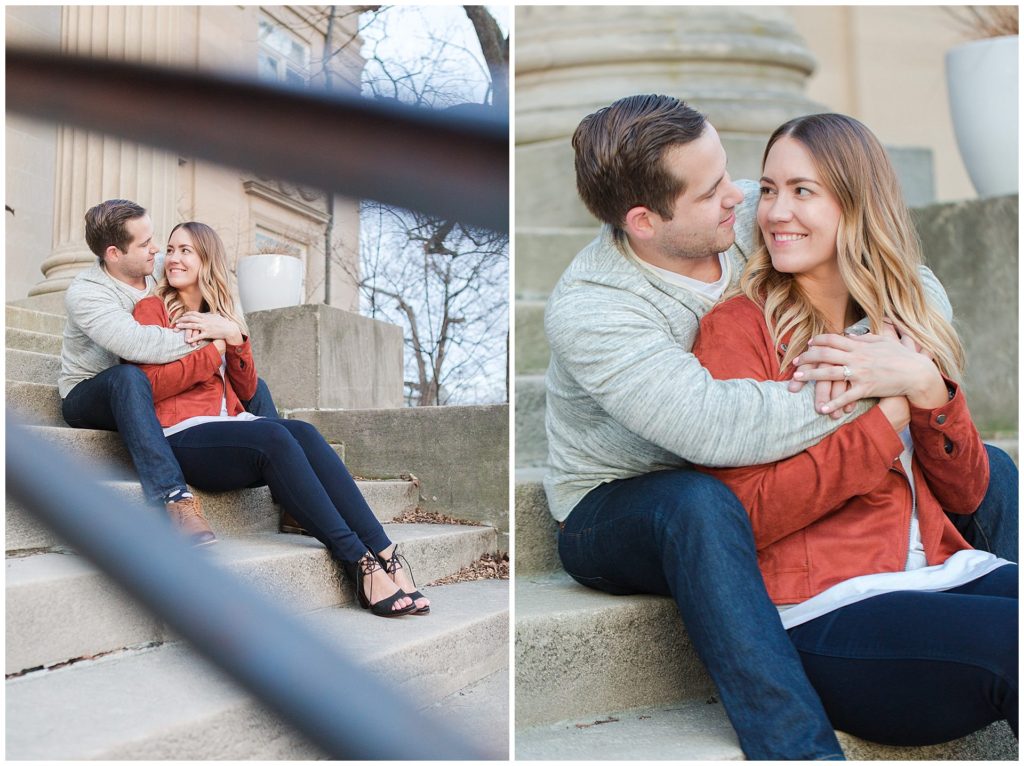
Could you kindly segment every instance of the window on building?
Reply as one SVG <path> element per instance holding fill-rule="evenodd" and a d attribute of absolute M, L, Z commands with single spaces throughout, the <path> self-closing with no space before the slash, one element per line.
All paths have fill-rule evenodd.
<path fill-rule="evenodd" d="M 305 261 L 307 248 L 302 244 L 290 238 L 266 230 L 258 226 L 255 232 L 255 253 L 271 253 L 292 255 L 300 258 Z"/>
<path fill-rule="evenodd" d="M 303 86 L 308 85 L 311 54 L 310 46 L 284 27 L 266 19 L 259 19 L 259 49 L 258 72 L 260 77 L 268 80 L 284 82 L 291 85 Z"/>

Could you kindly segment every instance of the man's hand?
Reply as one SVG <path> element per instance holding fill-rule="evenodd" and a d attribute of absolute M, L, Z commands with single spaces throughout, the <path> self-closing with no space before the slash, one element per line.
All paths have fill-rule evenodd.
<path fill-rule="evenodd" d="M 243 336 L 237 324 L 228 318 L 215 313 L 205 313 L 190 311 L 184 314 L 175 321 L 175 328 L 186 330 L 186 340 L 192 341 L 207 339 L 211 340 L 222 339 L 232 346 L 240 345 L 243 341 Z"/>
<path fill-rule="evenodd" d="M 200 331 L 195 329 L 184 330 L 186 343 L 187 342 L 191 347 L 196 348 L 200 345 L 202 341 L 199 337 Z"/>
<path fill-rule="evenodd" d="M 844 379 L 835 381 L 827 380 L 819 380 L 815 382 L 815 411 L 823 412 L 822 408 L 829 402 L 839 397 L 846 392 L 849 386 L 848 382 Z M 856 403 L 850 403 L 829 413 L 832 419 L 837 420 L 841 418 L 844 412 L 849 413 L 853 411 Z M 788 390 L 793 393 L 800 392 L 807 381 L 794 378 L 788 383 Z M 800 366 L 797 371 L 801 373 L 801 377 L 805 377 L 808 371 L 813 370 L 822 365 L 814 364 L 806 364 Z"/>

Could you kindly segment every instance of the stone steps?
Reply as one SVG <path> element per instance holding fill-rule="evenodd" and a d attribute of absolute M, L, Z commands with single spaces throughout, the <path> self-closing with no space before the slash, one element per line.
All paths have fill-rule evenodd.
<path fill-rule="evenodd" d="M 66 426 L 61 414 L 61 402 L 57 386 L 53 385 L 8 380 L 5 381 L 6 403 L 7 409 L 18 417 L 25 423 L 54 426 Z"/>
<path fill-rule="evenodd" d="M 62 420 L 60 425 L 32 425 L 27 427 L 32 435 L 42 439 L 59 449 L 90 465 L 100 472 L 104 478 L 115 478 L 134 477 L 135 473 L 129 454 L 117 432 L 92 429 L 69 428 Z M 345 450 L 342 445 L 333 445 L 343 459 Z"/>
<path fill-rule="evenodd" d="M 515 463 L 517 467 L 526 467 L 546 464 L 548 457 L 548 448 L 545 427 L 545 405 L 546 399 L 545 376 L 541 374 L 517 374 L 515 380 L 515 431 L 516 435 L 515 448 Z"/>
<path fill-rule="evenodd" d="M 9 327 L 5 330 L 6 348 L 23 350 L 46 354 L 60 355 L 62 346 L 62 337 L 58 335 L 29 330 L 13 329 Z"/>
<path fill-rule="evenodd" d="M 7 725 L 19 731 L 6 739 L 9 758 L 224 759 L 314 759 L 323 755 L 200 658 L 161 621 L 148 615 L 114 584 L 8 499 L 6 505 L 6 672 L 17 674 L 7 681 Z M 488 526 L 387 523 L 422 500 L 417 483 L 385 478 L 417 467 L 403 464 L 400 472 L 370 472 L 375 481 L 358 481 L 361 492 L 411 565 L 421 589 L 434 601 L 431 616 L 382 621 L 355 606 L 352 586 L 315 538 L 277 533 L 278 512 L 266 487 L 219 493 L 197 491 L 220 542 L 199 552 L 280 604 L 321 637 L 358 656 L 388 684 L 438 714 L 498 760 L 508 757 L 508 581 L 482 581 L 432 588 L 424 584 L 453 573 L 499 548 L 497 530 Z M 21 302 L 6 307 L 6 404 L 39 436 L 79 459 L 90 461 L 101 484 L 148 513 L 130 460 L 117 433 L 67 427 L 62 418 L 56 383 L 64 317 L 53 313 L 58 304 Z M 407 451 L 421 461 L 431 459 L 438 440 Z M 332 446 L 345 458 L 344 445 Z"/>
<path fill-rule="evenodd" d="M 660 704 L 714 693 L 714 686 L 691 646 L 674 603 L 669 598 L 648 595 L 615 597 L 583 587 L 563 573 L 516 577 L 515 659 L 517 728 L 626 708 Z"/>
<path fill-rule="evenodd" d="M 264 531 L 277 531 L 281 508 L 272 502 L 269 488 L 264 486 L 225 492 L 208 492 L 193 487 L 192 491 L 202 500 L 205 515 L 218 537 Z M 9 553 L 50 548 L 65 544 L 46 527 L 38 522 L 9 496 L 6 500 L 5 552 Z M 391 521 L 402 513 L 415 507 L 418 499 L 418 490 L 412 482 L 399 480 L 376 480 L 372 481 L 357 481 L 357 485 L 375 515 L 382 523 Z M 140 513 L 148 512 L 141 486 L 134 478 L 103 480 L 102 485 L 127 501 L 136 505 Z"/>
<path fill-rule="evenodd" d="M 580 227 L 516 227 L 516 276 L 515 289 L 517 297 L 528 299 L 541 299 L 549 294 L 565 269 L 580 250 L 598 235 L 600 226 L 595 222 L 592 226 Z"/>
<path fill-rule="evenodd" d="M 515 340 L 516 356 L 516 374 L 542 374 L 546 371 L 550 358 L 550 351 L 544 328 L 544 317 L 545 301 L 516 299 L 515 308 L 515 320 L 516 336 Z"/>
<path fill-rule="evenodd" d="M 509 746 L 510 739 L 509 726 L 509 672 L 507 667 L 450 695 L 424 711 L 448 722 L 458 722 L 458 729 L 486 758 L 507 761 L 510 755 Z"/>
<path fill-rule="evenodd" d="M 78 556 L 51 552 L 6 559 L 6 670 L 8 674 L 148 642 L 173 640 L 168 629 L 139 607 L 87 561 Z M 217 545 L 202 549 L 203 554 L 291 612 L 306 612 L 353 601 L 353 591 L 323 546 L 313 538 L 266 532 L 252 535 L 222 538 Z M 490 528 L 459 525 L 387 524 L 385 529 L 409 561 L 418 580 L 423 584 L 458 571 L 496 548 L 495 531 Z"/>
<path fill-rule="evenodd" d="M 6 304 L 5 311 L 6 328 L 11 329 L 25 330 L 61 336 L 66 318 L 62 315 L 29 309 L 11 304 Z"/>
<path fill-rule="evenodd" d="M 685 700 L 657 706 L 621 710 L 596 716 L 579 717 L 517 731 L 515 757 L 520 760 L 570 760 L 583 762 L 597 760 L 644 761 L 668 760 L 679 761 L 744 760 L 734 731 L 721 704 L 710 699 Z M 970 736 L 938 745 L 911 748 L 880 745 L 837 731 L 837 737 L 848 760 L 1018 760 L 1015 738 L 1006 723 L 1000 722 Z"/>
<path fill-rule="evenodd" d="M 182 643 L 125 652 L 55 670 L 34 673 L 7 681 L 6 756 L 12 759 L 243 760 L 313 759 L 323 757 L 299 736 Z M 382 620 L 356 607 L 326 608 L 300 616 L 299 620 L 337 648 L 380 677 L 383 682 L 422 708 L 452 703 L 449 697 L 462 689 L 470 689 L 507 666 L 508 583 L 493 580 L 457 584 L 431 589 L 435 612 L 429 617 Z M 453 716 L 447 722 L 464 726 L 476 723 L 474 719 L 460 721 Z M 452 647 L 457 645 L 459 662 L 452 662 Z"/>
<path fill-rule="evenodd" d="M 518 730 L 515 736 L 515 757 L 519 760 L 568 760 L 582 762 L 598 760 L 630 761 L 650 761 L 669 760 L 683 762 L 721 760 L 745 760 L 736 736 L 721 704 L 708 704 L 707 699 L 694 699 L 651 707 L 641 707 L 596 715 L 583 716 Z"/>
<path fill-rule="evenodd" d="M 542 481 L 546 468 L 518 468 L 515 473 L 515 490 L 516 572 L 517 576 L 542 574 L 560 571 L 561 565 L 557 550 L 557 525 L 550 513 Z"/>
<path fill-rule="evenodd" d="M 50 384 L 58 379 L 60 368 L 60 357 L 56 355 L 8 348 L 5 352 L 6 372 L 6 379 L 18 381 Z"/>

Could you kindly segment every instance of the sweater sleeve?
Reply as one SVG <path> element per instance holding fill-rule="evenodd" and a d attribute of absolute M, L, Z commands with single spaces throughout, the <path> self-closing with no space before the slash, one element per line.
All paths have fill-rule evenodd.
<path fill-rule="evenodd" d="M 757 548 L 761 549 L 801 529 L 842 506 L 852 497 L 868 493 L 882 481 L 903 449 L 902 442 L 878 407 L 874 407 L 861 417 L 844 425 L 815 445 L 788 459 L 761 465 L 728 469 L 700 469 L 718 477 L 731 488 L 750 515 Z M 744 297 L 723 304 L 704 318 L 693 352 L 716 379 L 746 376 L 762 380 L 780 377 L 777 356 L 759 310 Z"/>
<path fill-rule="evenodd" d="M 964 395 L 959 386 L 947 379 L 947 386 L 953 395 L 945 405 L 931 410 L 911 406 L 911 434 L 913 439 L 915 467 L 922 473 L 931 491 L 945 511 L 960 514 L 973 514 L 983 500 L 989 484 L 989 468 L 987 452 L 969 413 Z"/>
<path fill-rule="evenodd" d="M 210 343 L 180 359 L 163 364 L 143 364 L 139 365 L 151 382 L 154 403 L 176 396 L 198 383 L 220 373 L 221 357 L 214 344 Z M 138 302 L 134 310 L 134 318 L 143 326 L 169 327 L 169 319 L 163 302 L 157 298 L 151 297 Z"/>
<path fill-rule="evenodd" d="M 68 317 L 96 344 L 121 358 L 131 362 L 163 364 L 181 358 L 192 350 L 184 338 L 184 333 L 172 331 L 169 327 L 149 326 L 140 323 L 121 304 L 111 292 L 114 288 L 99 288 L 94 284 L 82 285 L 72 283 L 67 292 L 65 302 Z"/>
<path fill-rule="evenodd" d="M 688 461 L 710 466 L 743 466 L 775 461 L 802 451 L 844 423 L 869 409 L 867 403 L 860 403 L 854 413 L 837 420 L 815 413 L 813 387 L 807 386 L 797 394 L 790 393 L 783 382 L 747 380 L 715 380 L 692 353 L 681 345 L 671 332 L 667 321 L 651 303 L 631 292 L 592 285 L 563 292 L 549 302 L 544 322 L 553 356 L 591 398 L 618 423 L 640 437 Z"/>

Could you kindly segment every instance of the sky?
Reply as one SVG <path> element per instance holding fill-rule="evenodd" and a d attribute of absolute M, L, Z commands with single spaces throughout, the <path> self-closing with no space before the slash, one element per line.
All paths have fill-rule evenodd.
<path fill-rule="evenodd" d="M 364 14 L 360 22 L 366 25 L 362 33 L 364 41 L 363 55 L 369 59 L 374 51 L 381 59 L 395 61 L 412 61 L 418 56 L 424 57 L 424 64 L 437 64 L 429 58 L 437 52 L 437 40 L 444 40 L 447 44 L 444 50 L 445 67 L 451 78 L 458 76 L 473 83 L 465 100 L 480 102 L 486 91 L 488 78 L 478 42 L 462 6 L 384 6 L 388 9 L 377 22 L 369 22 L 373 14 Z M 486 6 L 507 34 L 509 21 L 509 6 Z M 377 64 L 369 60 L 364 78 L 378 76 Z"/>

